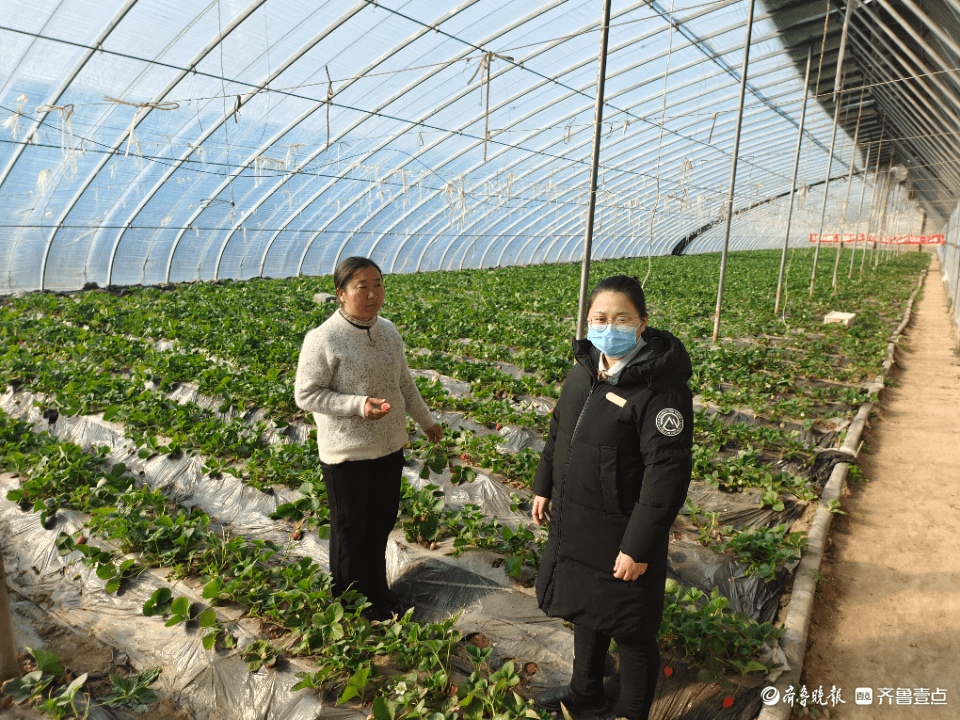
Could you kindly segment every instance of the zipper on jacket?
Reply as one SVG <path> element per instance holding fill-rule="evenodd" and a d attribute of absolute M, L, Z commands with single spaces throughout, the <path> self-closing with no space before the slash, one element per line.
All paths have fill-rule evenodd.
<path fill-rule="evenodd" d="M 561 477 L 563 491 L 560 498 L 560 505 L 557 509 L 558 518 L 562 513 L 562 502 L 565 495 L 565 485 L 569 464 L 571 460 L 571 451 L 572 445 L 582 421 L 586 413 L 587 407 L 594 394 L 603 382 L 598 380 L 593 383 L 590 391 L 584 402 L 579 416 L 571 435 L 564 467 Z M 550 573 L 552 577 L 555 573 L 556 566 L 559 559 L 560 532 L 558 525 L 557 538 L 557 551 Z"/>

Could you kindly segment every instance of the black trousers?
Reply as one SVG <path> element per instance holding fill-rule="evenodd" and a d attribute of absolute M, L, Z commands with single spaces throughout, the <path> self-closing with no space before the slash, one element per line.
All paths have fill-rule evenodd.
<path fill-rule="evenodd" d="M 620 697 L 615 709 L 616 716 L 634 720 L 647 720 L 655 696 L 660 664 L 660 654 L 655 632 L 639 637 L 622 638 L 615 637 L 619 650 Z M 595 697 L 602 696 L 605 659 L 612 636 L 590 630 L 581 626 L 574 626 L 574 651 L 573 674 L 570 687 L 577 694 Z"/>
<path fill-rule="evenodd" d="M 396 524 L 401 493 L 401 479 L 404 460 L 402 449 L 377 459 L 352 461 L 334 464 L 321 463 L 330 513 L 330 567 L 336 593 L 341 594 L 351 587 L 366 596 L 374 607 L 389 605 L 396 601 L 396 597 L 389 589 L 386 578 L 386 547 L 389 534 Z"/>

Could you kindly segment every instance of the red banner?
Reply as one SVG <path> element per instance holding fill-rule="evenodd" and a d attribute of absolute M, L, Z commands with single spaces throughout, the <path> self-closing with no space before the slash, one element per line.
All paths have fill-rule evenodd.
<path fill-rule="evenodd" d="M 882 244 L 915 245 L 944 245 L 944 234 L 925 236 L 913 235 L 879 236 L 848 233 L 843 236 L 843 243 L 866 242 L 878 242 Z M 839 243 L 840 234 L 824 234 L 820 243 Z M 809 237 L 809 242 L 816 243 L 818 235 L 812 232 Z"/>

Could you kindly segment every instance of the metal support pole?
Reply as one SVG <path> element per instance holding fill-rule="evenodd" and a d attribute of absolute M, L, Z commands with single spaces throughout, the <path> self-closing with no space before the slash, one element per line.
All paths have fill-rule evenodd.
<path fill-rule="evenodd" d="M 879 147 L 878 149 L 877 165 L 875 169 L 874 180 L 874 185 L 872 190 L 870 210 L 868 214 L 867 231 L 861 261 L 860 272 L 861 278 L 863 273 L 867 254 L 867 247 L 875 244 L 875 240 L 872 239 L 873 221 L 876 205 L 876 199 L 878 194 L 879 184 Z"/>
<path fill-rule="evenodd" d="M 841 223 L 839 240 L 832 281 L 832 285 L 835 293 L 837 285 L 838 269 L 843 247 L 843 243 L 846 226 L 849 199 L 852 180 L 856 163 L 858 138 L 863 106 L 864 86 L 861 91 L 857 120 L 853 145 L 853 150 L 847 184 L 847 191 L 843 206 L 843 217 Z M 854 247 L 853 253 L 855 254 L 856 243 Z M 849 0 L 852 5 L 854 0 Z"/>
<path fill-rule="evenodd" d="M 587 302 L 594 219 L 595 211 L 603 109 L 609 23 L 611 4 L 611 0 L 604 0 L 602 20 L 600 49 L 598 63 L 598 73 L 593 145 L 583 257 L 576 338 L 583 339 L 586 334 L 586 316 L 588 311 Z"/>
<path fill-rule="evenodd" d="M 848 279 L 852 279 L 852 273 L 856 254 L 857 244 L 860 235 L 859 231 L 860 227 L 860 222 L 862 211 L 862 205 L 867 184 L 867 168 L 869 164 L 870 144 L 868 141 L 865 157 L 865 161 L 862 180 L 862 187 L 861 194 L 858 206 L 858 210 L 856 238 L 851 256 L 851 260 L 848 275 Z M 864 246 L 866 243 L 866 236 L 864 236 Z"/>
<path fill-rule="evenodd" d="M 839 99 L 835 104 L 835 108 L 830 149 L 828 155 L 828 161 L 824 186 L 824 198 L 822 206 L 820 223 L 813 263 L 809 293 L 812 298 L 813 295 L 819 254 L 824 226 L 832 163 L 834 153 L 836 136 L 841 103 Z M 842 89 L 840 92 L 840 99 L 842 99 Z"/>
<path fill-rule="evenodd" d="M 808 94 L 808 87 L 811 67 L 813 46 L 808 47 L 808 54 L 804 82 L 804 94 L 798 131 L 794 167 L 783 246 L 775 302 L 775 314 L 779 314 L 779 309 L 784 279 L 785 267 L 791 223 L 802 143 Z"/>
<path fill-rule="evenodd" d="M 750 0 L 747 22 L 747 27 L 743 58 L 736 125 L 735 130 L 731 171 L 728 195 L 726 219 L 716 306 L 714 320 L 714 328 L 712 339 L 714 343 L 718 341 L 725 275 L 733 210 L 737 167 L 748 66 L 755 0 Z"/>
<path fill-rule="evenodd" d="M 960 224 L 954 230 L 954 245 L 957 261 L 957 266 L 954 275 L 954 298 L 952 306 L 953 315 L 955 320 L 960 319 L 960 308 L 958 308 L 958 301 L 960 301 Z"/>
<path fill-rule="evenodd" d="M 878 266 L 883 247 L 882 239 L 885 233 L 886 213 L 887 202 L 889 193 L 889 184 L 894 160 L 892 155 L 884 179 L 883 188 L 881 196 L 881 206 L 878 215 L 878 239 L 879 245 L 874 243 L 875 257 L 873 251 L 871 254 L 871 261 L 875 269 Z"/>
<path fill-rule="evenodd" d="M 870 210 L 868 214 L 867 233 L 863 250 L 863 255 L 861 259 L 860 273 L 860 277 L 862 277 L 866 257 L 867 247 L 870 243 L 870 232 L 875 204 L 875 199 L 877 192 L 877 188 L 884 131 L 885 131 L 886 114 L 884 114 L 881 129 L 880 137 L 878 144 L 875 173 L 874 178 L 874 186 L 872 192 Z"/>

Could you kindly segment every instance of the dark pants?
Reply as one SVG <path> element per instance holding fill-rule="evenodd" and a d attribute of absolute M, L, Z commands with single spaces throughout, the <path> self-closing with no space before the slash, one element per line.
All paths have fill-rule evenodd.
<path fill-rule="evenodd" d="M 617 718 L 623 717 L 629 720 L 647 720 L 655 695 L 659 672 L 660 655 L 655 632 L 643 638 L 616 638 L 619 652 L 620 697 L 615 709 Z M 610 644 L 611 636 L 590 630 L 581 626 L 574 626 L 574 658 L 571 688 L 576 694 L 594 697 L 602 696 L 605 659 Z"/>
<path fill-rule="evenodd" d="M 374 607 L 390 605 L 396 598 L 387 585 L 385 556 L 388 537 L 397 522 L 401 490 L 401 478 L 404 459 L 402 449 L 392 454 L 371 460 L 348 461 L 330 465 L 321 462 L 327 493 L 330 516 L 330 568 L 336 593 L 341 594 L 351 587 L 366 596 Z"/>

